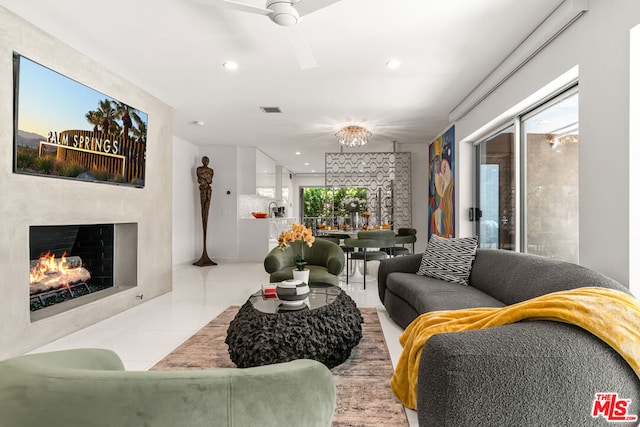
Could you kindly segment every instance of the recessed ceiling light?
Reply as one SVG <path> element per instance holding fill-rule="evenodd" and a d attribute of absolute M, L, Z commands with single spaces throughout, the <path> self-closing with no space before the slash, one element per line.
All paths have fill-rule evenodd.
<path fill-rule="evenodd" d="M 202 121 L 198 120 L 194 121 L 192 121 L 191 124 L 198 126 L 203 126 L 206 124 Z"/>
<path fill-rule="evenodd" d="M 302 154 L 300 153 L 302 152 L 299 151 L 295 152 L 295 155 L 299 155 L 298 156 Z"/>
<path fill-rule="evenodd" d="M 223 67 L 228 70 L 234 70 L 238 69 L 238 64 L 234 62 L 225 62 L 224 64 L 223 62 Z"/>
<path fill-rule="evenodd" d="M 316 170 L 312 169 L 311 171 L 312 173 L 316 172 Z"/>
<path fill-rule="evenodd" d="M 307 162 L 304 163 L 305 166 L 309 166 L 309 163 Z"/>
<path fill-rule="evenodd" d="M 395 59 L 390 59 L 392 60 L 388 60 L 386 63 L 387 68 L 394 69 L 398 68 L 400 66 L 400 62 L 399 61 Z"/>

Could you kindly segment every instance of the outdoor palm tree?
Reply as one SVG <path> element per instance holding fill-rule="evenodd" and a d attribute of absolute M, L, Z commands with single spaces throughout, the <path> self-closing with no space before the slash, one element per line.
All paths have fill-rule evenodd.
<path fill-rule="evenodd" d="M 130 131 L 133 127 L 132 117 L 139 125 L 142 121 L 138 114 L 138 110 L 135 109 L 126 104 L 119 101 L 114 101 L 113 104 L 115 107 L 115 118 L 121 120 L 122 124 L 122 135 L 128 140 L 130 136 Z"/>
<path fill-rule="evenodd" d="M 131 131 L 136 139 L 136 141 L 142 143 L 146 143 L 147 129 L 146 121 L 145 123 L 138 114 L 134 114 L 136 115 L 131 115 L 136 123 L 131 129 Z"/>
<path fill-rule="evenodd" d="M 93 125 L 93 132 L 98 132 L 99 125 L 101 124 L 101 120 L 99 115 L 97 111 L 93 110 L 87 112 L 85 116 L 88 122 L 92 125 Z"/>
<path fill-rule="evenodd" d="M 109 99 L 105 99 L 99 102 L 99 108 L 95 112 L 100 119 L 101 131 L 105 133 L 113 133 L 120 128 L 116 120 L 116 111 L 112 103 Z"/>

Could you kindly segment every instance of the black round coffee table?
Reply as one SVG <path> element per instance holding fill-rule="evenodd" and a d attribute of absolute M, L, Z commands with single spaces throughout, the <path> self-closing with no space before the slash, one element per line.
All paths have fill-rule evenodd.
<path fill-rule="evenodd" d="M 340 364 L 348 359 L 352 350 L 359 342 L 362 337 L 362 316 L 354 301 L 338 287 L 334 286 L 311 287 L 307 304 L 300 310 L 289 310 L 282 306 L 280 301 L 276 298 L 263 297 L 261 292 L 254 294 L 240 309 L 228 328 L 225 342 L 228 346 L 231 360 L 240 368 L 259 366 L 305 358 L 316 360 L 331 368 Z"/>

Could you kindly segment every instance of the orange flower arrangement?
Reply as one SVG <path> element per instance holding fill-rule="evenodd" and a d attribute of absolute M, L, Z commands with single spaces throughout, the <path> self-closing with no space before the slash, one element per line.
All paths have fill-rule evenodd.
<path fill-rule="evenodd" d="M 284 250 L 290 246 L 290 244 L 298 240 L 302 240 L 310 248 L 313 244 L 316 238 L 312 235 L 312 231 L 299 222 L 295 222 L 297 223 L 292 224 L 291 230 L 286 230 L 281 233 L 278 238 L 279 247 Z"/>
<path fill-rule="evenodd" d="M 298 270 L 302 271 L 306 263 L 304 259 L 304 244 L 311 248 L 316 238 L 313 236 L 312 231 L 300 223 L 297 222 L 291 225 L 291 230 L 286 230 L 281 233 L 278 238 L 278 245 L 280 249 L 285 250 L 295 241 L 300 240 L 304 243 L 301 247 L 301 255 L 295 255 L 294 260 Z"/>

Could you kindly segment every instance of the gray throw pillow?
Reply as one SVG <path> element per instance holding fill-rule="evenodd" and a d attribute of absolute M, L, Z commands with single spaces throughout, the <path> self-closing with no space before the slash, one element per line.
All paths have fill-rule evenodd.
<path fill-rule="evenodd" d="M 477 237 L 453 238 L 443 238 L 434 234 L 431 238 L 425 251 L 417 274 L 431 277 L 463 285 L 468 285 L 468 281 L 473 261 L 475 257 L 477 246 Z"/>

